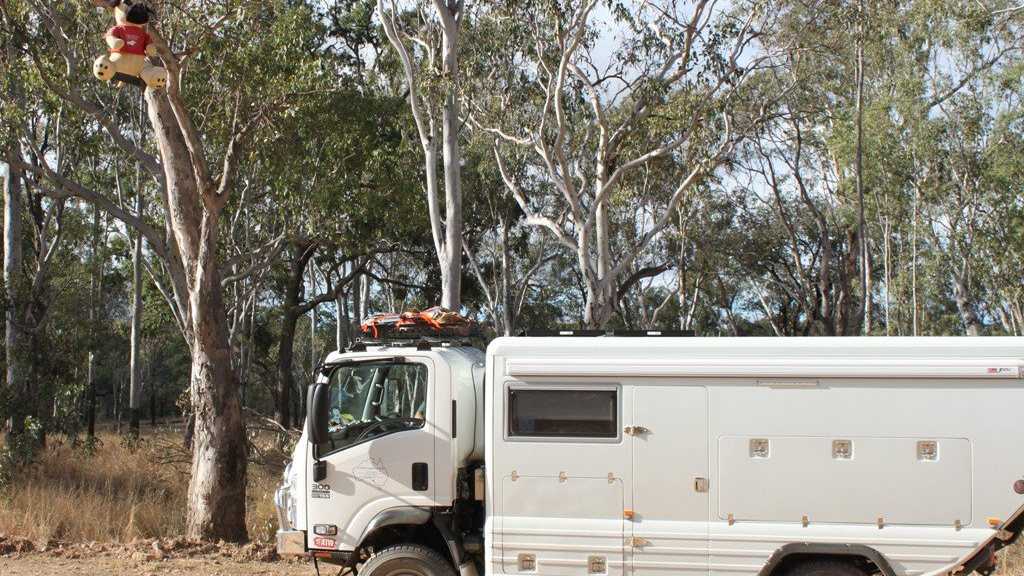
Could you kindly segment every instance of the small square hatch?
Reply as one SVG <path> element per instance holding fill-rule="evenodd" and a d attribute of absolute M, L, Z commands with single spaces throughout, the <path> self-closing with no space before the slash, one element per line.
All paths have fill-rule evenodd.
<path fill-rule="evenodd" d="M 751 458 L 760 459 L 766 459 L 770 457 L 770 442 L 768 439 L 758 438 L 750 439 L 749 448 L 749 453 Z"/>
<path fill-rule="evenodd" d="M 517 566 L 519 572 L 532 572 L 536 571 L 536 556 L 533 554 L 520 553 L 517 558 Z"/>
<path fill-rule="evenodd" d="M 926 441 L 921 441 L 917 442 L 917 458 L 919 461 L 928 462 L 937 461 L 939 456 L 938 442 L 933 440 Z"/>
<path fill-rule="evenodd" d="M 851 460 L 853 457 L 853 442 L 850 440 L 843 440 L 833 440 L 832 445 L 832 457 L 836 460 Z"/>

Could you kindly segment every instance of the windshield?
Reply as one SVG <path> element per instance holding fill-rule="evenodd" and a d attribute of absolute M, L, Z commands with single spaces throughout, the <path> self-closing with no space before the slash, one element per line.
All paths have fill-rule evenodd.
<path fill-rule="evenodd" d="M 339 367 L 331 373 L 329 385 L 329 444 L 323 448 L 334 450 L 385 434 L 405 429 L 421 427 L 425 419 L 428 382 L 427 368 L 424 364 L 410 363 L 383 362 Z"/>

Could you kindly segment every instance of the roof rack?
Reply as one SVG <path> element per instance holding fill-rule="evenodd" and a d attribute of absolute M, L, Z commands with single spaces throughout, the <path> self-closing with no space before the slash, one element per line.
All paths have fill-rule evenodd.
<path fill-rule="evenodd" d="M 467 337 L 457 338 L 438 336 L 431 337 L 421 336 L 405 336 L 399 337 L 390 335 L 386 338 L 374 338 L 358 339 L 348 346 L 346 351 L 353 352 L 365 352 L 369 346 L 385 346 L 395 348 L 415 348 L 419 350 L 429 350 L 434 347 L 474 347 L 473 342 Z"/>
<path fill-rule="evenodd" d="M 580 330 L 532 329 L 523 332 L 521 335 L 529 337 L 695 337 L 695 332 L 691 330 L 604 330 L 584 329 Z"/>

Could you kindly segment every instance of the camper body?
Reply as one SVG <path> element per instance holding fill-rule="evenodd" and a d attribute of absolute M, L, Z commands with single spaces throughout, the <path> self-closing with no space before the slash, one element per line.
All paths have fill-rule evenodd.
<path fill-rule="evenodd" d="M 1024 435 L 1024 338 L 732 338 L 524 337 L 495 339 L 485 354 L 467 347 L 375 345 L 331 357 L 309 400 L 309 421 L 277 499 L 282 512 L 279 550 L 352 565 L 371 574 L 407 571 L 423 575 L 461 573 L 564 575 L 806 575 L 811 574 L 913 576 L 991 571 L 996 550 L 1015 540 L 1023 522 Z"/>

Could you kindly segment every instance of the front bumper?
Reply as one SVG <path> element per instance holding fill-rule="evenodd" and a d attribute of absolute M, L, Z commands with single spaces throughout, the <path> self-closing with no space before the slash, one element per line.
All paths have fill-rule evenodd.
<path fill-rule="evenodd" d="M 274 502 L 278 518 L 278 523 L 280 530 L 292 530 L 294 527 L 290 512 L 290 495 L 287 485 L 282 485 L 276 491 L 274 497 Z"/>
<path fill-rule="evenodd" d="M 279 556 L 307 556 L 305 532 L 295 529 L 292 504 L 288 485 L 287 482 L 279 487 L 274 496 L 274 501 L 278 517 L 279 528 L 276 534 L 276 549 Z"/>
<path fill-rule="evenodd" d="M 304 531 L 282 529 L 277 531 L 276 536 L 276 548 L 278 555 L 283 557 L 288 556 L 306 556 L 305 535 Z"/>

